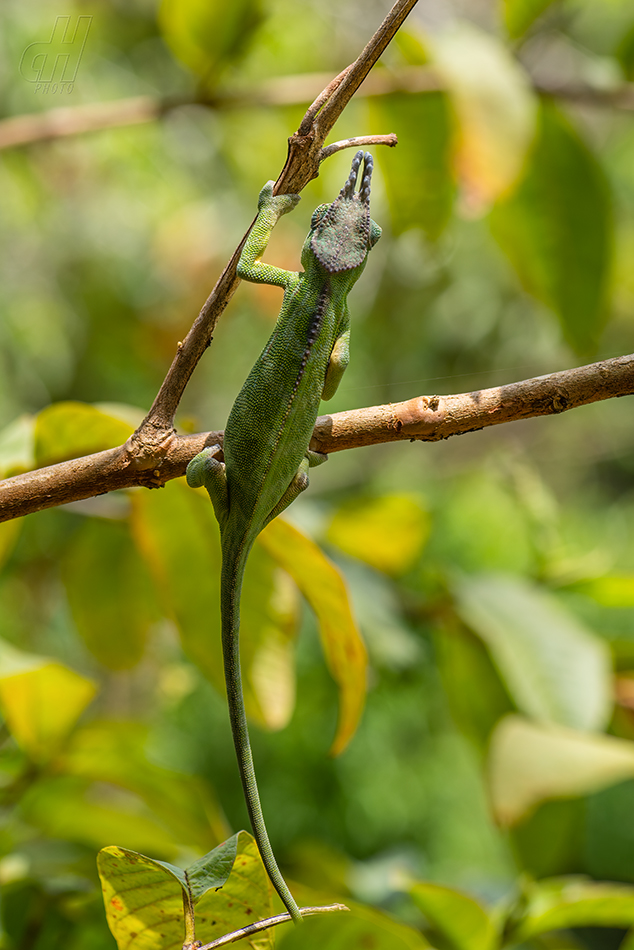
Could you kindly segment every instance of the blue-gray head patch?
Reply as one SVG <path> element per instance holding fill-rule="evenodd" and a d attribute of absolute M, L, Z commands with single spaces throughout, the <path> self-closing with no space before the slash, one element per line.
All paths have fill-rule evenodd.
<path fill-rule="evenodd" d="M 349 176 L 338 196 L 320 218 L 311 240 L 311 249 L 323 267 L 331 273 L 337 273 L 352 269 L 363 263 L 370 246 L 370 187 L 373 168 L 372 154 L 358 150 L 353 159 Z M 355 192 L 360 167 L 363 160 L 364 166 L 359 192 Z"/>

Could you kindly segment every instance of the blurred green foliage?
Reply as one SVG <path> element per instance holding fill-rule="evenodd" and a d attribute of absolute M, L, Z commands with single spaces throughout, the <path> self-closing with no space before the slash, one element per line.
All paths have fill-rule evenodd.
<path fill-rule="evenodd" d="M 255 757 L 271 838 L 302 904 L 343 899 L 352 912 L 308 921 L 301 935 L 285 925 L 262 939 L 261 947 L 421 948 L 489 950 L 508 945 L 613 950 L 633 924 L 634 844 L 634 440 L 627 400 L 611 400 L 561 415 L 491 429 L 442 444 L 397 444 L 338 454 L 311 476 L 311 490 L 260 538 L 245 581 L 242 649 Z M 334 74 L 355 57 L 389 6 L 380 1 L 82 2 L 61 12 L 93 18 L 72 92 L 39 91 L 18 70 L 25 47 L 48 39 L 60 10 L 45 0 L 24 4 L 6 0 L 0 11 L 0 101 L 4 117 L 144 95 L 187 98 L 239 91 L 239 106 L 172 108 L 157 120 L 0 152 L 0 472 L 3 477 L 119 444 L 144 417 L 176 349 L 252 216 L 260 185 L 277 174 L 307 102 L 260 107 L 253 98 L 265 81 L 315 71 Z M 332 410 L 489 387 L 634 350 L 634 127 L 630 114 L 565 95 L 581 85 L 604 94 L 632 76 L 634 21 L 629 0 L 505 0 L 496 5 L 464 0 L 460 22 L 451 3 L 419 4 L 376 71 L 433 66 L 443 88 L 355 99 L 339 121 L 334 138 L 397 131 L 398 150 L 378 150 L 372 212 L 385 234 L 352 298 L 352 361 Z M 5 950 L 113 950 L 94 862 L 98 848 L 107 887 L 122 872 L 115 859 L 153 869 L 177 906 L 179 873 L 247 824 L 224 705 L 218 638 L 218 531 L 207 499 L 175 480 L 162 490 L 115 493 L 0 525 L 0 946 Z M 222 427 L 233 399 L 269 332 L 281 299 L 273 288 L 241 286 L 183 399 L 177 422 L 184 432 Z M 339 190 L 350 161 L 346 153 L 330 159 L 273 236 L 267 259 L 294 269 L 311 211 Z M 271 901 L 266 880 L 246 891 L 257 917 Z M 238 866 L 217 899 L 243 901 Z M 122 946 L 145 947 L 119 925 L 112 904 L 108 916 Z M 238 851 L 260 870 L 247 835 L 241 833 Z M 232 910 L 225 926 L 245 924 Z"/>

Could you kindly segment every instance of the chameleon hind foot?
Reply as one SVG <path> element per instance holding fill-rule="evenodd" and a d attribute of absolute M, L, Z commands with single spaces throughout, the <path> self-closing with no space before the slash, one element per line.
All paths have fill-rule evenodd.
<path fill-rule="evenodd" d="M 229 507 L 225 464 L 214 457 L 221 451 L 220 445 L 216 444 L 205 449 L 191 460 L 187 467 L 186 474 L 187 485 L 194 488 L 205 487 L 210 497 L 218 523 L 222 524 L 227 516 Z"/>
<path fill-rule="evenodd" d="M 269 524 L 272 520 L 284 511 L 302 492 L 308 488 L 309 482 L 309 468 L 322 464 L 329 458 L 326 454 L 318 452 L 308 449 L 294 477 L 278 503 L 272 510 L 265 522 L 265 526 Z"/>

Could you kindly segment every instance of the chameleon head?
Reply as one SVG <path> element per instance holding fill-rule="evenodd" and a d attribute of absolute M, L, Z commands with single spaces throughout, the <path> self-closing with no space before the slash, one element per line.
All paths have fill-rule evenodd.
<path fill-rule="evenodd" d="M 310 248 L 321 265 L 330 273 L 340 273 L 354 269 L 365 263 L 368 251 L 379 239 L 382 230 L 370 219 L 370 190 L 373 167 L 372 154 L 360 150 L 354 155 L 349 176 L 333 204 L 320 206 L 315 212 L 311 221 Z M 355 191 L 362 161 L 363 169 L 359 191 Z"/>

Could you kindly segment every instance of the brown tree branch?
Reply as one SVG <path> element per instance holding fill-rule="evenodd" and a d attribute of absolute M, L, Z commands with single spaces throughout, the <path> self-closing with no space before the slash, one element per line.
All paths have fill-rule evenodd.
<path fill-rule="evenodd" d="M 382 443 L 407 440 L 433 442 L 500 424 L 561 412 L 602 400 L 634 394 L 634 358 L 632 354 L 552 374 L 475 392 L 443 396 L 420 396 L 403 402 L 338 413 L 318 418 L 311 447 L 326 453 Z M 222 444 L 222 431 L 183 436 L 173 433 L 168 440 L 144 443 L 135 434 L 124 446 L 51 466 L 0 481 L 0 522 L 50 507 L 133 486 L 160 487 L 167 481 L 184 474 L 188 463 L 205 445 Z"/>
<path fill-rule="evenodd" d="M 275 926 L 291 921 L 291 916 L 287 913 L 282 913 L 275 916 L 252 923 L 238 930 L 228 934 L 200 947 L 199 950 L 215 950 Z M 338 904 L 300 908 L 301 917 L 306 917 L 326 913 L 350 911 L 346 905 Z"/>
<path fill-rule="evenodd" d="M 386 145 L 390 147 L 395 147 L 398 143 L 397 136 L 393 133 L 386 135 L 379 135 L 357 136 L 353 137 L 333 143 L 321 149 L 321 159 L 322 161 L 341 150 L 348 148 L 361 148 L 365 146 L 380 145 Z"/>

